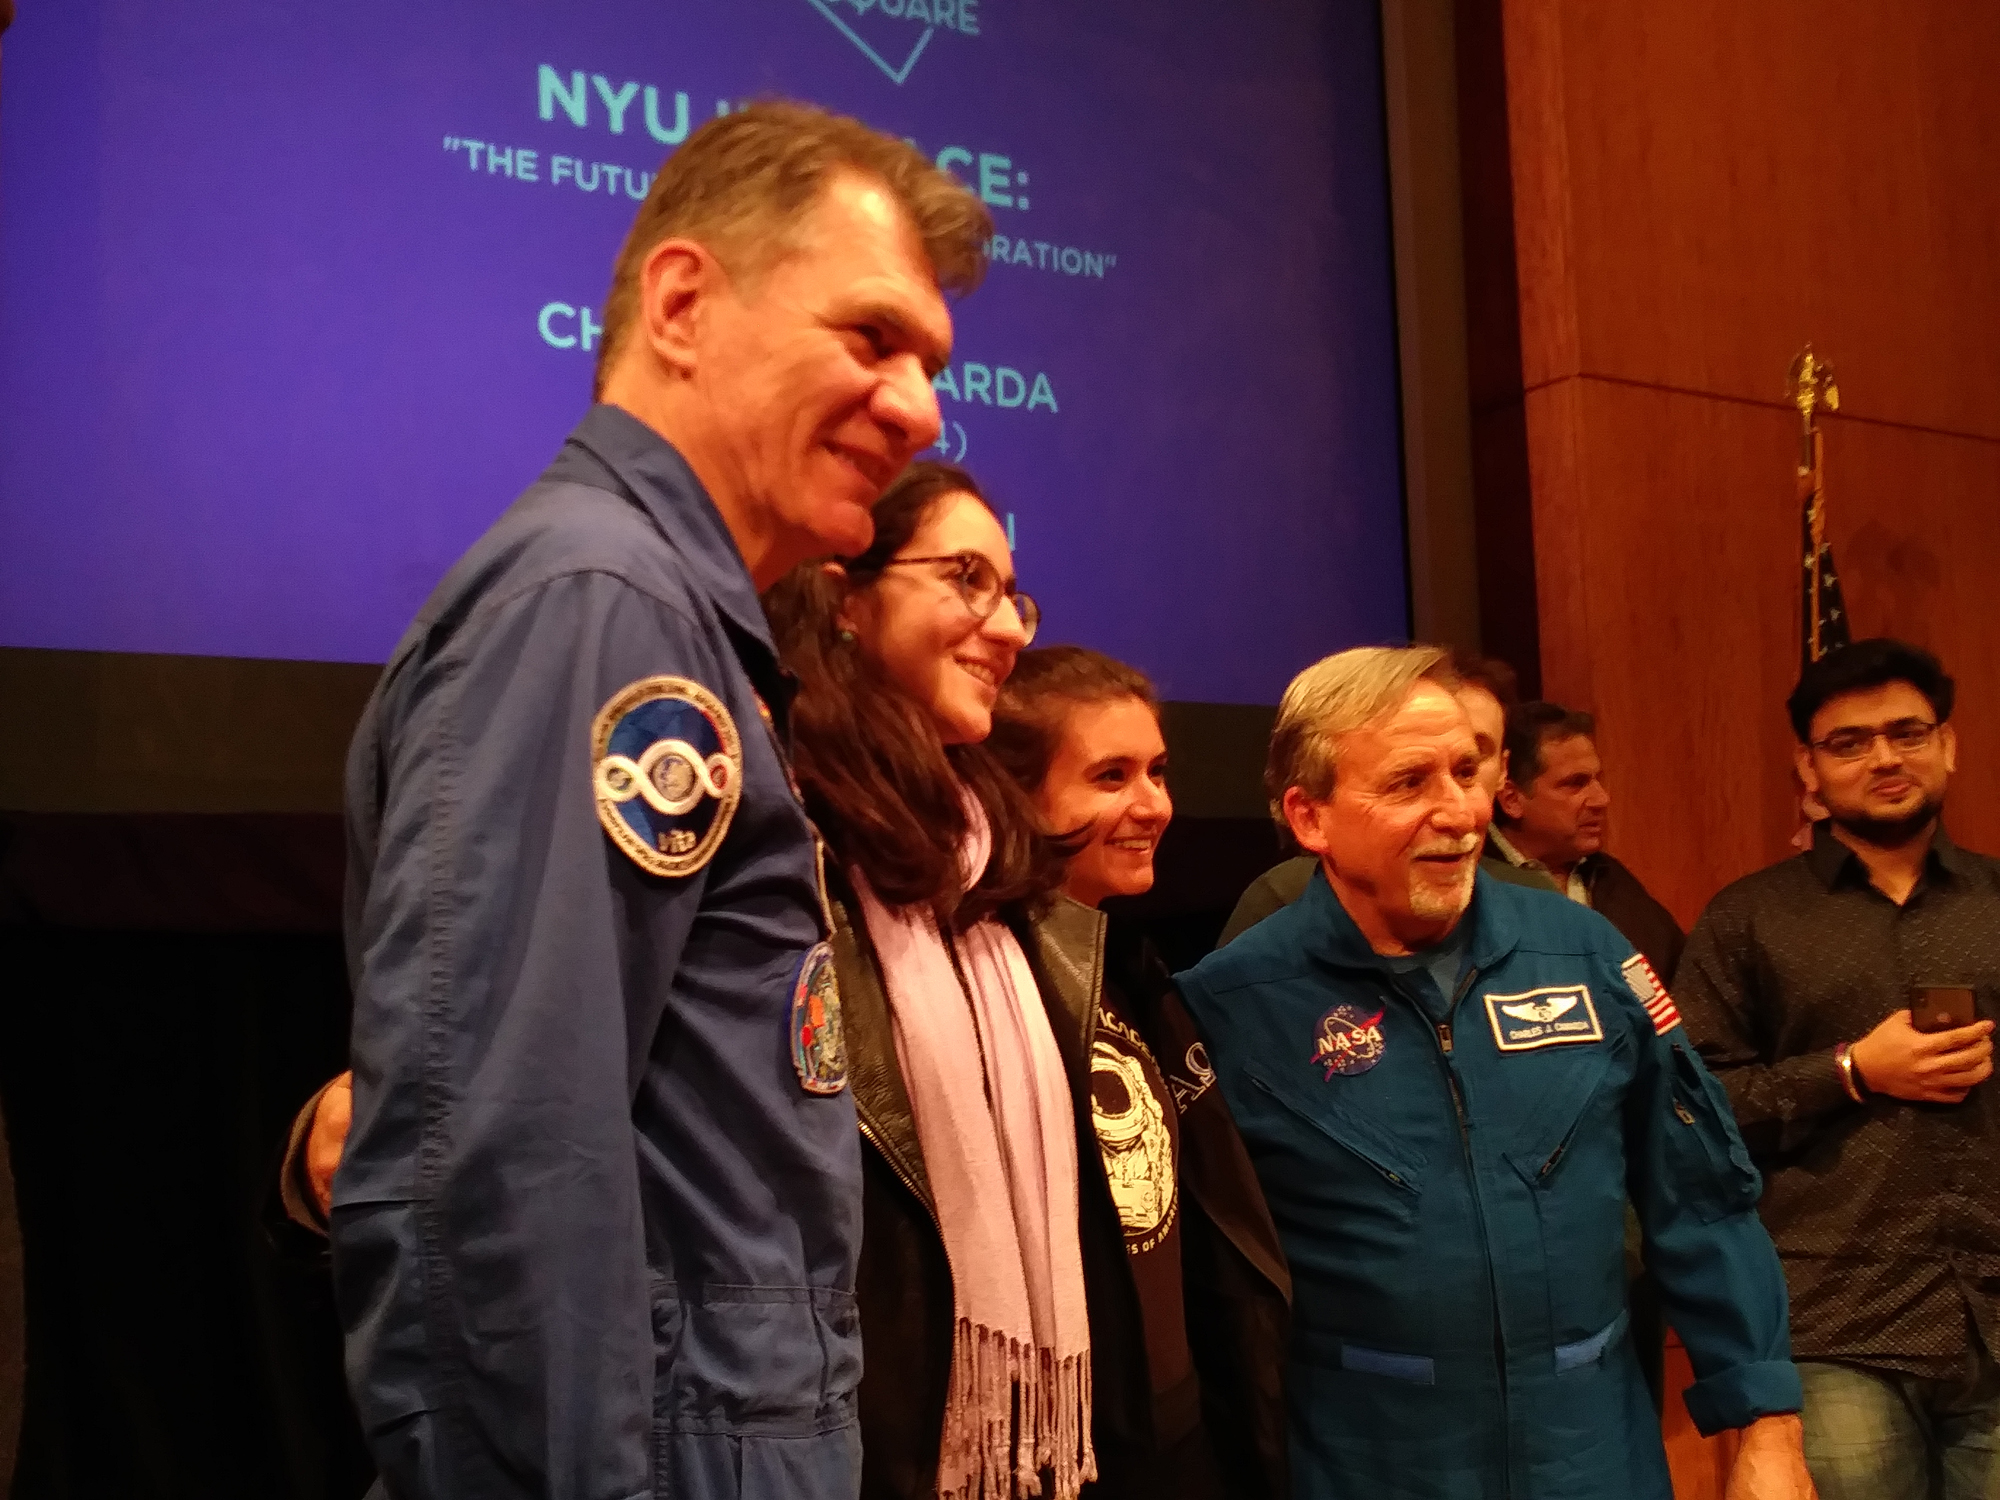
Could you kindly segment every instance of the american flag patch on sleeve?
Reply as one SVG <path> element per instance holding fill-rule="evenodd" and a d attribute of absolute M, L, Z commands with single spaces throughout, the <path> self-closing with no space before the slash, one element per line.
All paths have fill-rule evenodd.
<path fill-rule="evenodd" d="M 1656 1035 L 1664 1034 L 1681 1024 L 1681 1019 L 1669 993 L 1643 955 L 1636 953 L 1621 966 L 1621 972 L 1653 1023 Z"/>

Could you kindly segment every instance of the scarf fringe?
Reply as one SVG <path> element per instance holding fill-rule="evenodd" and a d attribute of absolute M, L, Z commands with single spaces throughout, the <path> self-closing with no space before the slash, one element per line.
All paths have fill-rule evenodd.
<path fill-rule="evenodd" d="M 955 1325 L 952 1370 L 941 1440 L 938 1491 L 943 1500 L 1041 1500 L 1043 1472 L 1052 1474 L 1051 1500 L 1074 1500 L 1084 1483 L 1098 1476 L 1090 1435 L 1091 1374 L 1088 1351 L 1059 1358 L 1054 1351 L 1022 1343 L 962 1317 Z"/>

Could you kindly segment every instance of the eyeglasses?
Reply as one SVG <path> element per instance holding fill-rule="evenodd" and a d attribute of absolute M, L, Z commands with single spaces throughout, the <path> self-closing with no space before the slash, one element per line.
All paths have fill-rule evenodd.
<path fill-rule="evenodd" d="M 1013 582 L 1003 582 L 995 565 L 980 552 L 964 551 L 954 554 L 892 559 L 881 566 L 945 565 L 952 570 L 944 576 L 957 590 L 966 606 L 977 621 L 984 623 L 995 613 L 1003 599 L 1012 601 L 1024 634 L 1024 644 L 1032 642 L 1040 625 L 1041 611 L 1035 600 L 1018 590 Z"/>
<path fill-rule="evenodd" d="M 1937 723 L 1907 718 L 1879 728 L 1853 727 L 1839 729 L 1820 740 L 1810 742 L 1811 746 L 1838 760 L 1855 760 L 1867 755 L 1876 739 L 1884 739 L 1894 751 L 1914 753 L 1928 746 L 1938 727 Z"/>

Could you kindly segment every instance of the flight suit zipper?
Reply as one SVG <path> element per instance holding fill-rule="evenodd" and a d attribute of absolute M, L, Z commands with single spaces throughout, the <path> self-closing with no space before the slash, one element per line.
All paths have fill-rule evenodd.
<path fill-rule="evenodd" d="M 1512 1493 L 1512 1446 L 1507 1358 L 1498 1287 L 1477 1166 L 1471 1143 L 1471 1126 L 1453 1061 L 1452 1015 L 1478 978 L 1478 969 L 1469 966 L 1448 1002 L 1446 1019 L 1435 1023 L 1432 1028 L 1440 1062 L 1453 1103 L 1485 1264 L 1494 1334 L 1494 1352 L 1501 1412 L 1503 1497 Z"/>

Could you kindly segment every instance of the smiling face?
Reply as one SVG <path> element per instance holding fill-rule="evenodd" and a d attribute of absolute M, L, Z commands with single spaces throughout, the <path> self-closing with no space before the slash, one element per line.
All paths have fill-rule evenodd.
<path fill-rule="evenodd" d="M 1087 830 L 1087 842 L 1068 862 L 1063 890 L 1075 900 L 1094 907 L 1108 897 L 1143 894 L 1154 884 L 1154 855 L 1173 814 L 1166 782 L 1167 753 L 1156 712 L 1140 698 L 1124 697 L 1101 702 L 1068 703 L 1055 753 L 1034 800 L 1044 827 L 1058 836 Z"/>
<path fill-rule="evenodd" d="M 1470 903 L 1479 853 L 1491 811 L 1491 798 L 1479 781 L 1480 756 L 1468 718 L 1454 696 L 1432 681 L 1420 680 L 1394 713 L 1341 737 L 1337 750 L 1333 796 L 1321 802 L 1294 786 L 1284 793 L 1283 810 L 1297 842 L 1319 856 L 1337 897 L 1377 952 L 1396 955 L 1432 945 L 1446 938 Z"/>
<path fill-rule="evenodd" d="M 799 561 L 818 556 L 860 554 L 873 536 L 869 509 L 891 480 L 939 435 L 940 417 L 931 379 L 948 358 L 952 334 L 949 314 L 916 232 L 889 190 L 868 176 L 836 174 L 799 227 L 796 247 L 756 274 L 733 280 L 710 261 L 707 301 L 692 325 L 685 396 L 670 435 L 681 445 L 733 529 L 748 532 L 754 572 L 766 583 Z M 653 252 L 663 268 L 649 285 L 649 297 L 670 294 L 675 241 Z"/>
<path fill-rule="evenodd" d="M 1797 765 L 1806 789 L 1819 797 L 1836 826 L 1868 842 L 1889 847 L 1925 833 L 1942 806 L 1956 759 L 1955 733 L 1950 724 L 1940 724 L 1917 749 L 1898 750 L 1884 734 L 1875 734 L 1862 755 L 1845 761 L 1814 745 L 1799 748 Z M 1903 681 L 1831 697 L 1814 715 L 1809 730 L 1812 741 L 1821 742 L 1844 731 L 1878 731 L 1936 723 L 1936 714 L 1920 690 Z"/>
<path fill-rule="evenodd" d="M 954 581 L 950 564 L 924 564 L 889 568 L 850 595 L 841 610 L 840 625 L 854 633 L 857 645 L 890 680 L 930 713 L 944 744 L 978 743 L 991 733 L 993 704 L 1027 638 L 1011 599 L 1003 599 L 986 621 L 977 620 Z M 974 496 L 954 491 L 935 501 L 896 558 L 947 557 L 970 550 L 987 558 L 1003 581 L 1012 584 L 1014 571 L 1003 528 L 988 507 Z"/>

